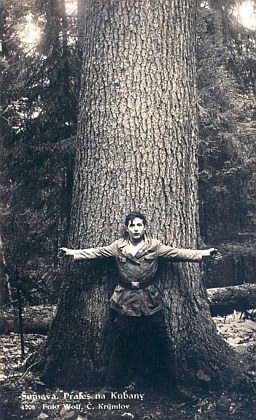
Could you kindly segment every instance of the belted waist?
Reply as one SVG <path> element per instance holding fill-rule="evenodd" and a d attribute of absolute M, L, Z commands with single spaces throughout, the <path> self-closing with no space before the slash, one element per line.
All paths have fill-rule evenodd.
<path fill-rule="evenodd" d="M 143 289 L 148 286 L 154 283 L 154 279 L 151 279 L 147 281 L 141 282 L 136 281 L 132 282 L 125 282 L 119 279 L 119 284 L 125 288 L 128 289 L 133 289 L 131 290 L 138 289 Z"/>

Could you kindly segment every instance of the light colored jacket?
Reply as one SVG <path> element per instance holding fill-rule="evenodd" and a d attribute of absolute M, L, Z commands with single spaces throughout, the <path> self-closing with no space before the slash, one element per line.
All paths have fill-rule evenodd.
<path fill-rule="evenodd" d="M 89 259 L 114 257 L 116 261 L 119 277 L 119 283 L 116 287 L 110 301 L 111 308 L 124 315 L 132 316 L 151 315 L 164 308 L 166 305 L 163 293 L 153 280 L 159 265 L 159 260 L 163 258 L 172 262 L 183 261 L 201 262 L 202 258 L 202 251 L 198 250 L 184 249 L 175 248 L 163 245 L 159 240 L 145 238 L 145 242 L 143 247 L 139 249 L 135 256 L 131 255 L 129 241 L 126 239 L 119 239 L 108 246 L 77 250 L 73 259 Z M 153 282 L 143 288 L 143 283 L 147 284 Z"/>

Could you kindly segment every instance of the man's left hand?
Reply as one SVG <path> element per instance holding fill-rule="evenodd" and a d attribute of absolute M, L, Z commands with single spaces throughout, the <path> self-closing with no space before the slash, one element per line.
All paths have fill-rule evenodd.
<path fill-rule="evenodd" d="M 211 249 L 205 250 L 203 252 L 203 256 L 207 257 L 211 257 L 212 259 L 217 260 L 221 259 L 222 257 L 221 253 L 217 250 L 219 249 L 213 248 L 209 248 Z"/>

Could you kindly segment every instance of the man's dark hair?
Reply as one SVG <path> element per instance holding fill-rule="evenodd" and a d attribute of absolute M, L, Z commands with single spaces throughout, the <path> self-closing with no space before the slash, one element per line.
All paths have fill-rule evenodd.
<path fill-rule="evenodd" d="M 125 222 L 125 226 L 128 227 L 130 221 L 132 221 L 136 218 L 137 218 L 141 219 L 145 227 L 147 225 L 147 221 L 145 216 L 142 213 L 135 211 L 131 212 L 126 216 Z"/>

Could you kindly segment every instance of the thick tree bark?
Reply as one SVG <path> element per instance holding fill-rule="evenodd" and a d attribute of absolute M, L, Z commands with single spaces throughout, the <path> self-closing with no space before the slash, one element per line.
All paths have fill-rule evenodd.
<path fill-rule="evenodd" d="M 136 209 L 146 213 L 150 222 L 150 234 L 164 243 L 179 247 L 196 248 L 198 236 L 197 175 L 197 125 L 196 106 L 195 25 L 194 4 L 192 0 L 156 1 L 148 0 L 134 1 L 94 0 L 87 2 L 83 72 L 80 100 L 80 123 L 79 127 L 69 247 L 82 248 L 109 244 L 120 236 L 123 220 L 127 212 Z M 47 338 L 38 358 L 45 380 L 65 384 L 93 382 L 99 383 L 108 361 L 111 323 L 108 301 L 116 281 L 116 271 L 111 261 L 97 261 L 91 262 L 70 262 L 63 266 L 63 284 L 58 311 Z M 202 284 L 199 264 L 165 264 L 158 274 L 164 286 L 169 303 L 166 319 L 170 327 L 170 336 L 175 346 L 181 375 L 187 378 L 197 378 L 200 371 L 213 381 L 229 382 L 235 373 L 235 359 L 231 350 L 218 335 L 212 321 L 205 290 Z"/>

